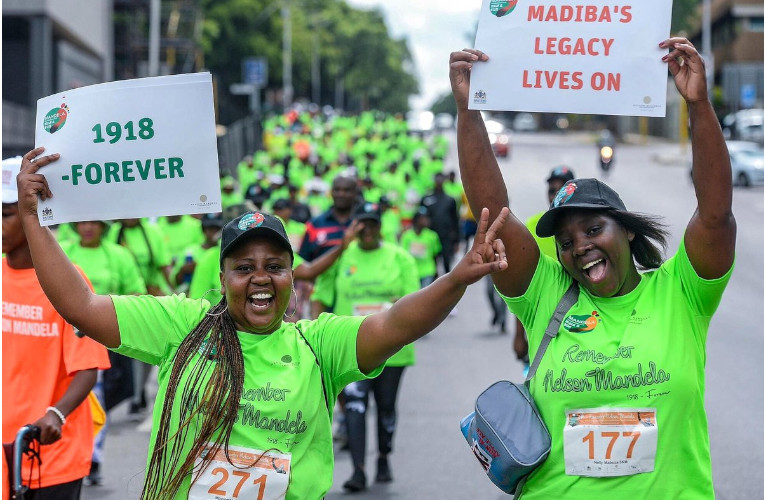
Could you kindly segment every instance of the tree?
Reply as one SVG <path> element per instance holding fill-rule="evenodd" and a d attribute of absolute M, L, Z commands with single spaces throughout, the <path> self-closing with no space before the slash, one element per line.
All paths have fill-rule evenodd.
<path fill-rule="evenodd" d="M 321 91 L 320 104 L 333 104 L 336 83 L 342 81 L 346 97 L 346 109 L 357 110 L 374 108 L 392 112 L 407 111 L 409 96 L 417 92 L 417 83 L 412 74 L 413 61 L 406 40 L 394 40 L 390 36 L 379 11 L 354 9 L 341 0 L 289 0 L 292 29 L 292 79 L 295 99 L 309 99 L 312 94 L 311 68 L 315 45 L 319 46 Z M 205 20 L 201 42 L 207 66 L 215 75 L 218 82 L 218 98 L 221 123 L 228 123 L 247 114 L 247 102 L 245 96 L 230 96 L 228 86 L 241 81 L 241 63 L 244 58 L 258 56 L 267 59 L 269 77 L 266 91 L 280 92 L 283 84 L 282 47 L 283 20 L 280 14 L 284 2 L 276 0 L 203 0 Z"/>

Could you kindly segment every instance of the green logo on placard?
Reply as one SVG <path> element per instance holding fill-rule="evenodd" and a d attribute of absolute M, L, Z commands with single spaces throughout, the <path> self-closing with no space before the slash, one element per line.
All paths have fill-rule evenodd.
<path fill-rule="evenodd" d="M 490 0 L 490 12 L 497 17 L 502 17 L 512 12 L 516 6 L 519 0 Z"/>
<path fill-rule="evenodd" d="M 65 102 L 59 108 L 55 108 L 49 111 L 44 118 L 43 123 L 43 128 L 51 134 L 63 128 L 68 116 L 69 109 Z"/>

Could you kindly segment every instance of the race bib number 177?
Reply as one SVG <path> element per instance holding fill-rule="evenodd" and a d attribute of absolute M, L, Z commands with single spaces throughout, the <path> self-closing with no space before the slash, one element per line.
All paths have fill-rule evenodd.
<path fill-rule="evenodd" d="M 653 471 L 657 446 L 658 429 L 655 408 L 598 408 L 566 410 L 566 424 L 563 431 L 566 474 L 593 477 L 609 477 L 630 475 Z"/>

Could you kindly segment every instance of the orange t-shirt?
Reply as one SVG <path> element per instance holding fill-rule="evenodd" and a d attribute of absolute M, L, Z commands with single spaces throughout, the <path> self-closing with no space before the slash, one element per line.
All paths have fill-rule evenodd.
<path fill-rule="evenodd" d="M 65 394 L 76 372 L 87 369 L 106 369 L 110 367 L 107 351 L 103 346 L 86 337 L 77 337 L 72 327 L 55 310 L 40 287 L 34 269 L 11 269 L 3 257 L 2 267 L 2 442 L 11 442 L 20 428 L 38 419 Z M 42 463 L 38 481 L 38 470 L 35 466 L 30 487 L 37 488 L 66 483 L 82 478 L 89 473 L 93 444 L 93 423 L 87 399 L 66 417 L 66 423 L 62 428 L 62 438 L 55 443 L 41 447 Z M 22 478 L 27 481 L 29 470 L 25 464 Z"/>

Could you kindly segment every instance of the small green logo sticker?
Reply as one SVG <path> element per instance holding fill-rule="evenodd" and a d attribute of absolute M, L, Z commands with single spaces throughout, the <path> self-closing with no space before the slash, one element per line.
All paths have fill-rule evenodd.
<path fill-rule="evenodd" d="M 497 17 L 502 17 L 512 12 L 516 6 L 519 0 L 490 0 L 490 12 Z"/>
<path fill-rule="evenodd" d="M 44 118 L 43 123 L 43 128 L 51 134 L 63 128 L 68 116 L 69 109 L 65 102 L 59 108 L 55 108 L 49 111 Z"/>
<path fill-rule="evenodd" d="M 565 318 L 563 323 L 563 327 L 570 332 L 575 333 L 585 333 L 594 330 L 601 320 L 597 311 L 593 311 L 591 315 L 571 315 Z"/>

